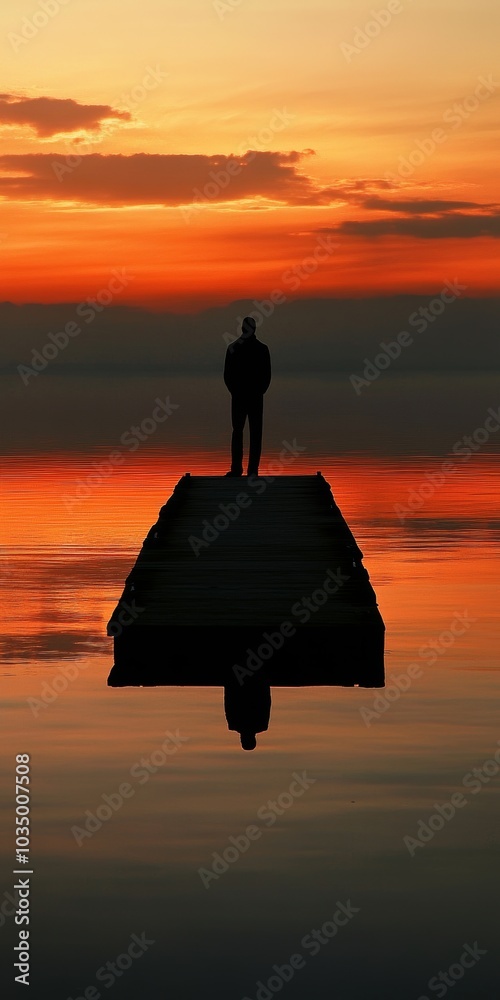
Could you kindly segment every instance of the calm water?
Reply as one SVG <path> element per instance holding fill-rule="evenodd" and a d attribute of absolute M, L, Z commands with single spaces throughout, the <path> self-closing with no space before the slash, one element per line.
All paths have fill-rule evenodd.
<path fill-rule="evenodd" d="M 12 602 L 4 612 L 3 690 L 8 709 L 2 735 L 3 914 L 0 932 L 8 957 L 15 938 L 8 894 L 12 892 L 12 784 L 15 753 L 31 754 L 33 793 L 32 996 L 77 1000 L 90 987 L 92 996 L 182 1000 L 285 997 L 318 1000 L 409 1000 L 444 995 L 490 1000 L 497 996 L 498 824 L 499 767 L 473 775 L 500 747 L 498 716 L 498 500 L 500 459 L 481 453 L 427 489 L 443 460 L 426 455 L 405 459 L 347 455 L 337 462 L 308 452 L 286 471 L 300 474 L 321 469 L 361 547 L 387 629 L 387 691 L 324 689 L 274 691 L 270 726 L 253 754 L 245 754 L 224 720 L 221 689 L 111 689 L 106 686 L 113 651 L 104 628 L 147 531 L 182 473 L 225 472 L 226 456 L 193 449 L 177 453 L 141 449 L 80 497 L 109 448 L 82 455 L 49 453 L 35 458 L 11 456 L 5 463 L 2 578 Z M 89 836 L 77 842 L 74 831 L 126 781 L 132 794 Z M 201 874 L 251 825 L 259 828 L 256 839 L 206 886 Z M 96 976 L 145 932 L 130 968 Z M 166 731 L 178 737 L 154 772 L 143 767 L 167 740 Z M 460 791 L 464 797 L 454 816 L 441 821 L 436 809 Z M 352 914 L 329 939 L 340 902 Z M 295 772 L 307 779 L 301 795 L 288 793 Z M 428 829 L 428 842 L 403 841 Z M 394 508 L 418 498 L 408 515 Z M 265 804 L 282 796 L 279 815 Z"/>

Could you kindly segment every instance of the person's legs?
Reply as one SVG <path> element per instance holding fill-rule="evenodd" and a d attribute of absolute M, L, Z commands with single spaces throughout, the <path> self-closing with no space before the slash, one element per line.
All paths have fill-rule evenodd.
<path fill-rule="evenodd" d="M 247 414 L 247 409 L 246 402 L 239 397 L 233 394 L 231 405 L 232 428 L 231 451 L 231 473 L 235 475 L 242 475 L 243 469 L 243 432 Z"/>
<path fill-rule="evenodd" d="M 250 443 L 248 467 L 248 475 L 257 475 L 261 456 L 262 440 L 263 414 L 263 395 L 260 394 L 250 399 L 248 405 L 248 414 L 250 433 Z"/>

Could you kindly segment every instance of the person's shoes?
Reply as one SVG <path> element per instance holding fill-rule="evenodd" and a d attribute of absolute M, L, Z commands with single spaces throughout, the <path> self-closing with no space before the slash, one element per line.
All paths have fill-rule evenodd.
<path fill-rule="evenodd" d="M 242 473 L 243 472 L 239 473 L 231 470 L 224 475 L 227 477 L 240 477 L 244 474 Z"/>
<path fill-rule="evenodd" d="M 248 469 L 247 476 L 253 476 L 257 477 L 259 476 L 258 469 Z"/>

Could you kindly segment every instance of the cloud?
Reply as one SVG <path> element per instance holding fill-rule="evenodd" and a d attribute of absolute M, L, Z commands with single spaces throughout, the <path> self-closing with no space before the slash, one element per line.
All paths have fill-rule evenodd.
<path fill-rule="evenodd" d="M 132 154 L 91 154 L 75 158 L 49 154 L 6 155 L 0 157 L 0 195 L 11 199 L 76 201 L 87 204 L 113 206 L 159 204 L 167 206 L 188 205 L 196 201 L 203 203 L 235 201 L 259 197 L 291 205 L 326 205 L 338 202 L 342 194 L 342 185 L 323 187 L 299 169 L 302 159 L 311 155 L 312 151 L 271 152 L 249 150 L 244 155 Z"/>
<path fill-rule="evenodd" d="M 174 372 L 220 372 L 226 345 L 224 334 L 239 335 L 243 317 L 256 308 L 256 301 L 241 299 L 223 306 L 205 308 L 196 313 L 177 313 L 169 310 L 151 311 L 139 306 L 110 305 L 101 313 L 51 361 L 48 371 L 30 379 L 30 387 L 42 384 L 49 373 L 66 370 L 75 374 L 106 373 L 117 376 L 127 371 L 136 375 Z M 409 316 L 442 290 L 438 283 L 432 293 L 367 297 L 351 298 L 337 297 L 288 299 L 261 326 L 262 339 L 273 342 L 277 372 L 319 372 L 353 371 L 362 359 L 380 351 L 380 340 L 394 339 L 399 331 L 408 329 Z M 498 313 L 500 298 L 473 298 L 464 295 L 439 317 L 440 338 L 417 336 L 411 350 L 404 352 L 398 360 L 397 370 L 499 370 L 498 333 Z M 30 365 L 33 350 L 40 351 L 48 339 L 48 331 L 56 333 L 76 318 L 78 303 L 33 304 L 19 305 L 0 303 L 0 327 L 3 331 L 0 355 L 0 367 L 26 391 L 16 365 Z M 88 398 L 84 407 L 87 420 L 94 420 Z"/>
<path fill-rule="evenodd" d="M 489 215 L 481 214 L 466 214 L 457 212 L 453 214 L 445 214 L 438 217 L 392 218 L 377 220 L 345 221 L 334 227 L 318 228 L 315 232 L 358 237 L 373 238 L 388 236 L 410 237 L 420 239 L 469 239 L 483 237 L 500 238 L 500 214 Z"/>
<path fill-rule="evenodd" d="M 45 97 L 27 98 L 9 94 L 0 94 L 0 123 L 9 126 L 30 126 L 42 139 L 56 135 L 75 132 L 82 130 L 99 131 L 104 121 L 113 120 L 130 121 L 132 115 L 127 111 L 120 111 L 108 105 L 89 105 L 81 104 L 74 100 Z"/>
<path fill-rule="evenodd" d="M 341 190 L 346 196 L 355 196 L 367 191 L 382 189 L 385 190 L 394 190 L 396 185 L 387 179 L 377 178 L 341 178 L 332 183 L 332 188 Z M 379 200 L 374 195 L 373 200 Z"/>
<path fill-rule="evenodd" d="M 363 200 L 362 204 L 365 208 L 384 211 L 423 215 L 449 212 L 464 209 L 480 209 L 485 210 L 497 207 L 490 204 L 480 204 L 476 202 L 464 201 L 420 199 L 403 199 L 395 201 L 373 196 Z"/>
<path fill-rule="evenodd" d="M 257 335 L 269 345 L 273 361 L 273 383 L 266 397 L 267 416 L 266 459 L 273 459 L 291 433 L 315 455 L 330 455 L 333 440 L 342 453 L 354 451 L 445 455 L 460 435 L 472 432 L 482 422 L 490 405 L 497 408 L 499 371 L 498 332 L 499 298 L 462 298 L 451 304 L 425 332 L 418 332 L 410 319 L 415 310 L 428 307 L 433 294 L 362 297 L 363 287 L 356 298 L 290 299 L 264 320 Z M 16 366 L 31 363 L 32 353 L 47 343 L 48 331 L 56 333 L 75 317 L 76 303 L 14 306 L 0 303 L 2 367 L 0 401 L 0 422 L 10 430 L 4 437 L 4 450 L 11 454 L 59 452 L 75 452 L 79 463 L 84 449 L 102 458 L 118 447 L 131 463 L 152 448 L 176 459 L 184 472 L 192 452 L 205 449 L 224 455 L 228 446 L 228 398 L 222 378 L 227 333 L 234 335 L 241 330 L 241 318 L 255 309 L 255 302 L 247 299 L 194 313 L 152 312 L 139 307 L 109 306 L 42 371 L 24 386 Z M 413 339 L 388 371 L 357 397 L 349 375 L 362 374 L 366 360 L 379 354 L 381 342 L 391 342 L 405 329 Z M 181 408 L 133 455 L 124 449 L 121 434 L 151 414 L 156 396 L 167 396 Z M 82 579 L 101 579 L 92 560 L 85 568 L 74 566 Z M 68 493 L 78 488 L 79 464 L 68 479 Z M 490 443 L 499 448 L 499 434 Z"/>
<path fill-rule="evenodd" d="M 393 236 L 410 237 L 421 239 L 467 238 L 488 237 L 498 238 L 500 234 L 500 216 L 497 204 L 441 199 L 402 199 L 396 200 L 373 195 L 357 199 L 357 203 L 361 208 L 383 212 L 399 213 L 399 218 L 389 217 L 381 219 L 345 220 L 336 226 L 322 227 L 315 231 L 329 234 L 377 238 L 383 236 Z"/>

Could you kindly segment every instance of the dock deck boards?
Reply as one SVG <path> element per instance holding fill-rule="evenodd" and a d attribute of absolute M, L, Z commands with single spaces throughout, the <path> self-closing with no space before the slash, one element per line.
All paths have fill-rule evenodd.
<path fill-rule="evenodd" d="M 296 626 L 302 641 L 287 641 L 287 652 L 273 658 L 282 664 L 303 658 L 307 648 L 315 658 L 343 637 L 343 647 L 357 645 L 357 660 L 368 657 L 368 650 L 383 641 L 384 627 L 358 545 L 335 503 L 328 483 L 321 475 L 281 476 L 271 479 L 187 476 L 181 478 L 148 534 L 135 565 L 127 579 L 123 595 L 109 622 L 107 634 L 115 634 L 116 663 L 132 662 L 140 647 L 151 649 L 151 638 L 163 643 L 167 662 L 187 671 L 206 642 L 217 637 L 223 662 L 232 658 L 229 649 L 239 636 L 242 644 L 261 641 L 263 632 L 279 628 L 286 620 Z M 126 627 L 119 626 L 121 612 L 130 603 L 141 609 Z"/>

